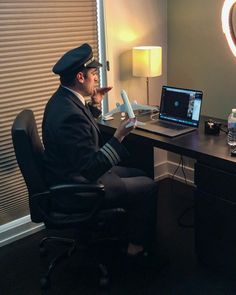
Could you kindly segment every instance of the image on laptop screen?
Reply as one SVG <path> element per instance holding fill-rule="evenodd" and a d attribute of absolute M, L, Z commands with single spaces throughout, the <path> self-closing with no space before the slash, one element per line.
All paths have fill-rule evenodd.
<path fill-rule="evenodd" d="M 159 118 L 162 119 L 187 125 L 195 127 L 198 127 L 200 116 L 202 97 L 203 94 L 202 91 L 187 89 L 179 88 L 168 86 L 162 86 L 162 93 Z"/>

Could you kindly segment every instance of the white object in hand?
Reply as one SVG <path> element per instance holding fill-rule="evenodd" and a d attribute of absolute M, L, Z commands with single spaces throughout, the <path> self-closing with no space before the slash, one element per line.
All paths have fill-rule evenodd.
<path fill-rule="evenodd" d="M 129 100 L 125 90 L 121 90 L 121 96 L 123 100 L 125 106 L 125 110 L 127 113 L 129 118 L 135 118 L 135 116 Z"/>
<path fill-rule="evenodd" d="M 131 105 L 126 92 L 125 90 L 121 90 L 121 96 L 123 100 L 125 108 L 125 110 L 127 113 L 129 118 L 133 119 L 134 117 L 135 119 L 135 116 Z M 142 122 L 140 122 L 136 120 L 136 121 L 132 122 L 134 121 L 129 122 L 125 127 L 128 128 L 134 126 L 141 126 L 146 124 Z"/>
<path fill-rule="evenodd" d="M 136 122 L 130 121 L 132 122 L 130 122 L 124 127 L 128 128 L 134 126 L 136 126 Z"/>
<path fill-rule="evenodd" d="M 121 90 L 121 96 L 123 100 L 125 106 L 125 110 L 127 113 L 129 118 L 135 118 L 135 116 L 132 108 L 128 98 L 127 94 L 125 90 Z M 130 122 L 124 127 L 128 128 L 131 127 L 135 125 L 135 123 L 131 121 L 132 122 Z"/>

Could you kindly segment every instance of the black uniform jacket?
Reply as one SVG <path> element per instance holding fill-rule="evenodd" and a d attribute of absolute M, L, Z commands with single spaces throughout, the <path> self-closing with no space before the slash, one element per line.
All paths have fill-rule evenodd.
<path fill-rule="evenodd" d="M 61 85 L 48 102 L 45 109 L 42 127 L 43 140 L 45 151 L 45 160 L 44 158 L 46 179 L 50 185 L 57 184 L 64 182 L 69 182 L 74 179 L 78 182 L 95 181 L 98 179 L 112 167 L 128 155 L 127 151 L 124 147 L 116 138 L 112 137 L 107 143 L 103 143 L 101 134 L 92 113 L 99 114 L 98 110 L 91 106 L 86 106 L 70 91 Z"/>

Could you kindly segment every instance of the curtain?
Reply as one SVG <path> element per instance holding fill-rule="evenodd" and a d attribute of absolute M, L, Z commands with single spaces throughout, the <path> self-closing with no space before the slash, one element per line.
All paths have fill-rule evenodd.
<path fill-rule="evenodd" d="M 52 67 L 64 52 L 87 42 L 93 47 L 95 57 L 98 57 L 97 0 L 71 0 L 67 1 L 57 0 L 0 0 L 0 123 L 0 225 L 4 224 L 29 214 L 27 190 L 16 161 L 11 138 L 11 128 L 14 118 L 22 109 L 31 108 L 34 112 L 41 137 L 41 124 L 44 108 L 47 101 L 58 86 L 59 80 L 57 76 L 52 73 Z"/>

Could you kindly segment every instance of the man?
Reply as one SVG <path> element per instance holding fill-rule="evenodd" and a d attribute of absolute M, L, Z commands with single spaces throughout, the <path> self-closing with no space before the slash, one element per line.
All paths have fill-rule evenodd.
<path fill-rule="evenodd" d="M 105 93 L 111 90 L 112 87 L 96 88 L 98 77 L 97 69 L 102 65 L 94 59 L 91 47 L 86 43 L 69 51 L 62 56 L 53 68 L 53 72 L 60 76 L 61 84 L 46 105 L 42 126 L 45 151 L 45 161 L 46 179 L 50 185 L 68 182 L 84 183 L 88 182 L 99 181 L 105 185 L 105 197 L 104 208 L 108 208 L 120 206 L 127 209 L 129 218 L 128 224 L 129 240 L 127 252 L 129 256 L 145 260 L 145 248 L 150 246 L 155 227 L 156 198 L 157 192 L 156 184 L 141 171 L 137 169 L 116 166 L 122 159 L 128 156 L 128 152 L 122 144 L 123 139 L 127 136 L 134 127 L 125 127 L 133 119 L 129 119 L 122 122 L 108 142 L 104 144 L 97 124 L 94 118 L 99 116 L 101 112 L 98 108 Z M 62 205 L 76 211 L 76 200 L 67 200 Z M 86 97 L 90 97 L 92 102 L 86 103 Z"/>

